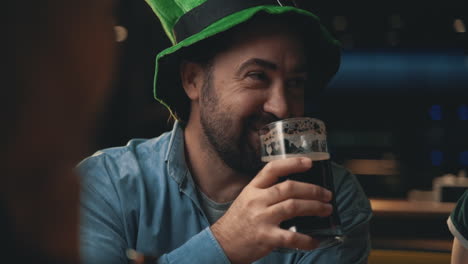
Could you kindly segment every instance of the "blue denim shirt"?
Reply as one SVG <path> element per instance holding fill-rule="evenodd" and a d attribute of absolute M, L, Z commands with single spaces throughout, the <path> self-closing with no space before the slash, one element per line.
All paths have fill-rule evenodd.
<path fill-rule="evenodd" d="M 223 250 L 213 235 L 206 217 L 199 203 L 194 182 L 185 161 L 183 127 L 177 121 L 172 131 L 150 140 L 131 140 L 126 146 L 107 149 L 99 152 L 83 161 L 78 168 L 82 178 L 81 218 L 81 251 L 83 263 L 96 264 L 108 264 L 128 263 L 125 253 L 129 247 L 146 254 L 158 257 L 157 263 L 198 264 L 230 263 Z M 370 204 L 355 177 L 337 165 L 333 165 L 338 208 L 346 238 L 344 243 L 338 246 L 304 253 L 287 253 L 273 252 L 254 263 L 347 263 L 366 263 L 370 248 L 368 225 L 371 215 Z"/>

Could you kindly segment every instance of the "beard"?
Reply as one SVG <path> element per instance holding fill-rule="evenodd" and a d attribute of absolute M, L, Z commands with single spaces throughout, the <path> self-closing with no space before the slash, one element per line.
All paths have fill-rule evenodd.
<path fill-rule="evenodd" d="M 274 115 L 266 113 L 255 113 L 241 121 L 241 127 L 236 127 L 235 118 L 229 108 L 220 106 L 218 98 L 213 88 L 211 79 L 209 76 L 205 81 L 202 91 L 202 102 L 200 112 L 201 125 L 205 136 L 211 148 L 222 161 L 230 168 L 239 173 L 255 176 L 264 165 L 261 159 L 259 139 L 257 135 L 256 140 L 251 140 L 251 135 L 258 132 L 259 128 L 271 122 L 278 121 Z"/>

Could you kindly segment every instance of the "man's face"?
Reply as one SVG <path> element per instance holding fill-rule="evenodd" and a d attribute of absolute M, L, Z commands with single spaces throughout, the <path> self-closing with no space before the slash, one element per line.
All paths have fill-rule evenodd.
<path fill-rule="evenodd" d="M 228 166 L 241 173 L 254 174 L 262 167 L 258 130 L 263 126 L 275 120 L 304 115 L 304 87 L 308 76 L 306 72 L 306 62 L 302 40 L 294 34 L 290 33 L 287 27 L 281 24 L 260 22 L 251 26 L 244 31 L 236 33 L 234 39 L 238 40 L 230 49 L 219 54 L 215 57 L 209 70 L 205 72 L 205 81 L 200 98 L 200 118 L 204 134 L 213 149 Z"/>

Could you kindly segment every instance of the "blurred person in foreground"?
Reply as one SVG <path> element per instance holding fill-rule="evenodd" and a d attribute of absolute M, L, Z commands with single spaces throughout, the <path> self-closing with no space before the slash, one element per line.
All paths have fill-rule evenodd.
<path fill-rule="evenodd" d="M 455 208 L 448 219 L 447 222 L 449 229 L 454 237 L 451 262 L 453 264 L 468 264 L 468 191 L 466 191 L 459 200 Z"/>
<path fill-rule="evenodd" d="M 270 122 L 290 117 L 305 116 L 305 101 L 317 100 L 317 96 L 336 72 L 340 61 L 339 45 L 320 24 L 318 18 L 310 12 L 294 7 L 279 5 L 280 1 L 206 0 L 147 0 L 159 18 L 167 34 L 174 45 L 158 54 L 156 62 L 155 91 L 157 99 L 168 107 L 177 119 L 172 131 L 153 139 L 133 139 L 125 146 L 100 151 L 79 165 L 83 179 L 81 243 L 84 263 L 127 263 L 126 252 L 128 248 L 156 257 L 157 263 L 322 263 L 366 263 L 370 248 L 368 225 L 371 214 L 369 202 L 355 177 L 336 164 L 333 165 L 338 208 L 346 238 L 342 244 L 333 247 L 311 251 L 317 247 L 317 241 L 312 237 L 279 228 L 280 222 L 299 215 L 326 216 L 332 212 L 330 191 L 315 185 L 293 181 L 278 183 L 278 177 L 305 171 L 314 165 L 309 158 L 293 158 L 270 162 L 265 166 L 260 160 L 258 129 Z M 305 250 L 292 253 L 278 252 L 279 247 Z"/>
<path fill-rule="evenodd" d="M 113 26 L 113 0 L 91 1 L 48 0 L 40 1 L 25 0 L 2 2 L 2 39 L 1 43 L 2 63 L 1 69 L 2 91 L 0 107 L 2 127 L 0 131 L 2 142 L 0 162 L 1 175 L 0 192 L 0 254 L 2 263 L 79 263 L 79 178 L 72 172 L 75 166 L 90 150 L 90 140 L 98 114 L 110 86 L 115 50 Z"/>

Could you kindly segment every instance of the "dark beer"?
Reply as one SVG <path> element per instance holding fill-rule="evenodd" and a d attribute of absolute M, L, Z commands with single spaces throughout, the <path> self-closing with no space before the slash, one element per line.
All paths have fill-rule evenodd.
<path fill-rule="evenodd" d="M 318 239 L 329 237 L 334 237 L 342 235 L 341 232 L 337 231 L 341 225 L 339 216 L 336 207 L 335 196 L 334 194 L 331 202 L 333 209 L 333 213 L 329 216 L 325 217 L 313 216 L 299 216 L 282 222 L 280 226 L 285 229 L 289 229 L 293 228 L 294 231 L 306 234 Z M 313 161 L 313 165 L 311 169 L 305 172 L 286 176 L 281 178 L 280 182 L 287 180 L 292 180 L 309 183 L 323 187 L 331 191 L 334 193 L 333 172 L 332 174 L 331 165 L 329 160 L 321 160 L 317 161 Z"/>
<path fill-rule="evenodd" d="M 313 161 L 313 165 L 311 169 L 303 173 L 293 174 L 280 178 L 279 182 L 287 180 L 293 180 L 317 185 L 325 188 L 329 190 L 334 194 L 331 203 L 333 207 L 333 211 L 331 215 L 326 217 L 312 216 L 299 216 L 283 221 L 280 225 L 281 228 L 309 235 L 320 242 L 319 248 L 327 247 L 342 242 L 343 236 L 335 199 L 333 176 L 328 149 L 326 137 L 326 128 L 324 122 L 313 118 L 304 117 L 302 118 L 293 118 L 277 121 L 264 126 L 259 132 L 261 152 L 261 158 L 263 162 L 270 162 L 275 160 L 296 157 L 308 157 Z M 277 249 L 280 251 L 284 251 L 288 252 L 295 249 Z"/>

